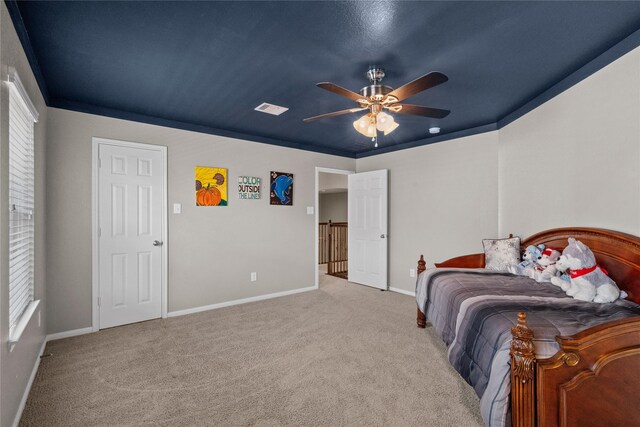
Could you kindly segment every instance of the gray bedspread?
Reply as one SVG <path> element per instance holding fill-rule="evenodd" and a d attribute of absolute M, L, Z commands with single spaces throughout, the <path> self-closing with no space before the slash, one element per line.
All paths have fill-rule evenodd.
<path fill-rule="evenodd" d="M 536 355 L 540 358 L 552 356 L 558 349 L 555 337 L 559 335 L 572 335 L 580 331 L 607 321 L 640 315 L 640 306 L 627 301 L 620 300 L 610 304 L 601 304 L 581 302 L 565 295 L 563 291 L 549 283 L 538 283 L 529 278 L 482 269 L 429 269 L 419 277 L 416 286 L 416 299 L 419 307 L 425 314 L 435 331 L 448 347 L 449 362 L 474 389 L 481 400 L 481 411 L 485 424 L 492 427 L 510 425 L 509 400 L 510 387 L 509 352 L 511 337 L 511 327 L 517 323 L 517 314 L 521 311 L 526 312 L 528 324 L 534 332 Z"/>

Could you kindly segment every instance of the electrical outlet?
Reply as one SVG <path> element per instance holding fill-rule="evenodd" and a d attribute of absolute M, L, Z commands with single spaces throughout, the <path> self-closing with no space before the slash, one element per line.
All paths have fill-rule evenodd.
<path fill-rule="evenodd" d="M 251 272 L 251 276 L 250 278 L 252 282 L 258 281 L 257 280 L 257 272 Z"/>
<path fill-rule="evenodd" d="M 179 203 L 174 203 L 173 206 L 173 213 L 176 214 L 181 214 L 181 204 Z"/>
<path fill-rule="evenodd" d="M 416 270 L 412 268 L 410 268 L 409 271 L 409 276 L 412 278 L 416 277 Z"/>

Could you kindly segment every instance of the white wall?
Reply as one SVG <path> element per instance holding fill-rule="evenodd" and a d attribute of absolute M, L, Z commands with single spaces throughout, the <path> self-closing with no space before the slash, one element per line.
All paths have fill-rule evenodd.
<path fill-rule="evenodd" d="M 366 158 L 357 159 L 356 171 L 361 172 L 389 168 L 389 258 L 390 286 L 412 292 L 415 290 L 415 278 L 409 278 L 409 268 L 416 268 L 418 256 L 423 253 L 429 265 L 462 254 L 482 251 L 481 238 L 498 237 L 498 132 L 491 132 Z"/>
<path fill-rule="evenodd" d="M 169 256 L 169 312 L 177 311 L 310 286 L 314 286 L 314 242 L 315 216 L 306 214 L 306 207 L 315 204 L 315 167 L 355 170 L 355 160 L 304 151 L 62 110 L 51 108 L 50 114 L 48 157 L 53 167 L 47 172 L 49 267 L 49 334 L 91 326 L 91 139 L 98 137 L 168 146 Z M 195 165 L 227 167 L 229 175 L 229 207 L 196 207 L 194 199 L 194 169 Z M 269 205 L 269 174 L 271 170 L 294 173 L 294 199 L 292 207 Z M 261 200 L 238 200 L 236 184 L 239 174 L 262 177 L 263 186 Z M 171 213 L 172 203 L 182 203 L 183 213 L 177 216 Z M 258 282 L 250 282 L 250 274 L 257 271 Z"/>
<path fill-rule="evenodd" d="M 319 222 L 327 222 L 330 220 L 333 222 L 348 222 L 348 193 L 344 190 L 343 192 L 323 193 L 319 194 Z"/>
<path fill-rule="evenodd" d="M 500 217 L 499 230 L 502 235 L 512 233 L 524 236 L 546 229 L 564 226 L 587 226 L 605 228 L 640 235 L 640 49 L 635 49 L 573 87 L 500 130 Z"/>
<path fill-rule="evenodd" d="M 348 185 L 348 175 L 344 174 L 332 173 L 320 172 L 318 175 L 318 187 L 319 191 L 333 190 L 338 189 L 347 189 Z"/>
<path fill-rule="evenodd" d="M 35 298 L 40 300 L 38 311 L 42 311 L 42 323 L 38 325 L 39 312 L 35 313 L 12 352 L 8 351 L 9 332 L 8 241 L 6 230 L 8 230 L 8 169 L 9 111 L 8 88 L 6 84 L 1 84 L 0 95 L 0 227 L 0 317 L 0 426 L 12 426 L 35 364 L 39 359 L 39 352 L 45 338 L 46 327 L 45 310 L 46 303 L 45 216 L 47 216 L 45 202 L 45 152 L 47 109 L 11 21 L 6 5 L 3 1 L 0 8 L 0 80 L 6 81 L 9 67 L 15 68 L 32 101 L 39 113 L 39 122 L 35 124 L 35 208 L 34 212 L 35 224 Z"/>

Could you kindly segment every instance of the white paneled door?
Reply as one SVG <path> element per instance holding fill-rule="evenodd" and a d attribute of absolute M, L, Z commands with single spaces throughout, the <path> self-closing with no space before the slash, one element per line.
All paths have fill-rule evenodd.
<path fill-rule="evenodd" d="M 387 208 L 388 192 L 388 170 L 383 170 L 373 171 L 348 175 L 348 256 L 349 262 L 348 277 L 349 281 L 386 290 L 388 286 L 387 271 L 387 236 L 388 212 Z"/>
<path fill-rule="evenodd" d="M 157 318 L 162 315 L 163 233 L 164 162 L 164 156 L 161 150 L 138 148 L 100 143 L 98 153 L 98 184 L 99 316 L 99 328 L 105 328 Z"/>

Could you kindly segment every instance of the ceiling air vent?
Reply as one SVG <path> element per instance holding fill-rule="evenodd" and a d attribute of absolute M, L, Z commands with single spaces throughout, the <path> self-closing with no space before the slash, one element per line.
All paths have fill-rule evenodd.
<path fill-rule="evenodd" d="M 258 106 L 254 109 L 257 111 L 277 116 L 287 111 L 289 109 L 288 108 L 275 105 L 267 103 L 263 103 Z"/>

